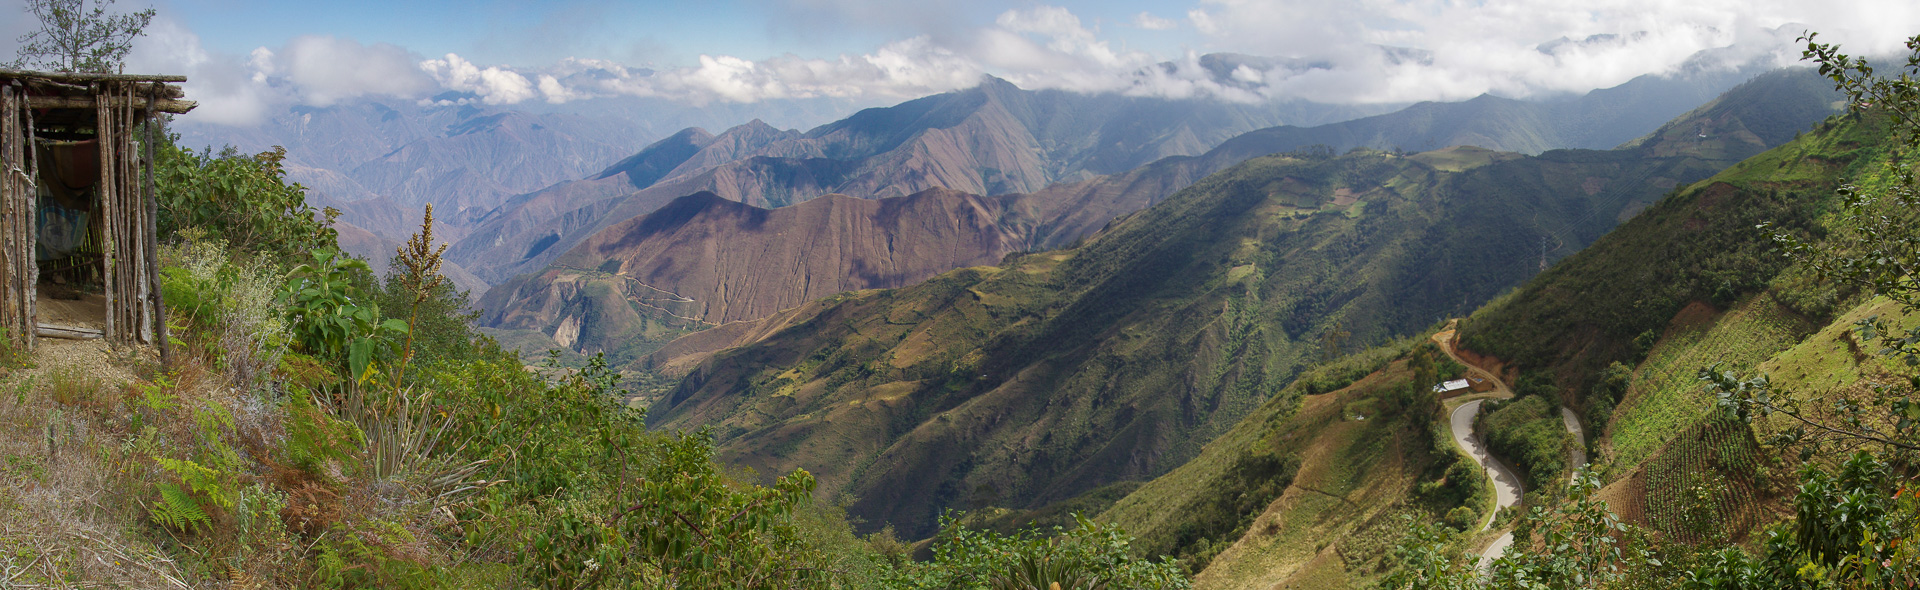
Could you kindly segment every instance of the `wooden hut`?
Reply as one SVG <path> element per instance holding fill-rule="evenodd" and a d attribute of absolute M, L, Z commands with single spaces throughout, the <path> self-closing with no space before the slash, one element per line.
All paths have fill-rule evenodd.
<path fill-rule="evenodd" d="M 155 144 L 154 125 L 141 125 L 165 113 L 186 113 L 196 104 L 181 99 L 183 76 L 57 73 L 0 69 L 0 214 L 0 328 L 18 351 L 32 351 L 39 337 L 104 338 L 112 345 L 159 344 L 164 357 L 166 340 L 165 309 L 159 293 L 153 163 L 141 146 Z"/>

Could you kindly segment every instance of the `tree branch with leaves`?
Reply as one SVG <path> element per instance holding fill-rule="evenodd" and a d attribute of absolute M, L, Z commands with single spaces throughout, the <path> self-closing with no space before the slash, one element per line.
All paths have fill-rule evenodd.
<path fill-rule="evenodd" d="M 156 13 L 152 8 L 130 13 L 112 13 L 107 10 L 115 0 L 28 0 L 26 8 L 40 23 L 40 28 L 17 38 L 20 45 L 13 67 L 25 69 L 43 69 L 64 72 L 93 73 L 121 73 L 124 69 L 124 60 L 131 50 L 135 39 L 142 35 Z"/>

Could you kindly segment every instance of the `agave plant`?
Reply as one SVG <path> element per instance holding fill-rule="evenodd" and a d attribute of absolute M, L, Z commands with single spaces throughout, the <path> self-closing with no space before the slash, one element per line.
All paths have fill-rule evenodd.
<path fill-rule="evenodd" d="M 1085 560 L 1060 558 L 1040 552 L 1029 552 L 1024 554 L 1005 571 L 994 574 L 989 581 L 989 587 L 993 590 L 1108 590 L 1108 582 Z"/>

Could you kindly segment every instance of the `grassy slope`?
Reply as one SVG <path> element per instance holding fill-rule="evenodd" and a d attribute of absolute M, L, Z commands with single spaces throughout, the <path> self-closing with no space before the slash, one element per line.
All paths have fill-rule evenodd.
<path fill-rule="evenodd" d="M 1528 367 L 1553 370 L 1556 382 L 1568 391 L 1583 392 L 1599 369 L 1612 361 L 1638 362 L 1637 337 L 1649 344 L 1685 306 L 1698 301 L 1723 309 L 1748 296 L 1764 291 L 1789 266 L 1755 225 L 1767 221 L 1786 231 L 1815 232 L 1818 217 L 1831 206 L 1839 179 L 1855 175 L 1879 160 L 1884 126 L 1877 121 L 1836 120 L 1828 128 L 1749 159 L 1661 201 L 1583 251 L 1569 257 L 1511 295 L 1486 306 L 1461 327 L 1464 347 Z"/>
<path fill-rule="evenodd" d="M 1454 503 L 1415 500 L 1416 483 L 1436 480 L 1456 458 L 1450 443 L 1435 445 L 1436 406 L 1403 411 L 1390 411 L 1389 390 L 1410 385 L 1411 374 L 1404 361 L 1396 361 L 1342 389 L 1295 399 L 1298 387 L 1255 411 L 1186 464 L 1140 487 L 1097 517 L 1134 531 L 1145 551 L 1174 551 L 1189 532 L 1192 515 L 1204 511 L 1214 495 L 1243 493 L 1229 480 L 1235 461 L 1246 453 L 1263 451 L 1301 457 L 1300 470 L 1286 490 L 1253 514 L 1250 525 L 1212 534 L 1230 533 L 1196 543 L 1212 561 L 1189 562 L 1189 567 L 1205 567 L 1195 580 L 1197 587 L 1270 587 L 1306 583 L 1316 587 L 1342 587 L 1374 577 L 1380 559 L 1396 538 L 1397 517 L 1411 513 L 1443 512 Z"/>
<path fill-rule="evenodd" d="M 1885 121 L 1871 115 L 1833 118 L 1819 130 L 1683 190 L 1519 290 L 1478 312 L 1465 332 L 1468 346 L 1516 362 L 1524 370 L 1549 370 L 1572 405 L 1591 403 L 1588 386 L 1605 363 L 1619 361 L 1634 368 L 1624 397 L 1610 415 L 1595 444 L 1610 485 L 1602 494 L 1624 517 L 1681 540 L 1740 539 L 1781 516 L 1798 458 L 1756 442 L 1786 424 L 1762 422 L 1751 429 L 1717 422 L 1697 372 L 1711 366 L 1764 373 L 1817 410 L 1836 394 L 1863 392 L 1862 379 L 1884 373 L 1888 365 L 1847 330 L 1855 319 L 1896 311 L 1882 298 L 1864 301 L 1813 280 L 1804 268 L 1771 252 L 1766 234 L 1752 227 L 1763 220 L 1810 237 L 1824 234 L 1836 201 L 1832 190 L 1842 182 L 1873 183 L 1885 158 Z"/>

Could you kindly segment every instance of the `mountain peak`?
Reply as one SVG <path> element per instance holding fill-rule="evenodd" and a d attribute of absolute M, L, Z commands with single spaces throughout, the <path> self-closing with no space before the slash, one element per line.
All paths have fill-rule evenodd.
<path fill-rule="evenodd" d="M 980 84 L 974 88 L 992 101 L 1004 102 L 1022 96 L 1027 92 L 1011 82 L 993 75 L 983 75 Z"/>
<path fill-rule="evenodd" d="M 598 180 L 625 173 L 630 184 L 638 188 L 643 188 L 652 184 L 685 162 L 715 140 L 715 136 L 700 127 L 689 127 L 647 146 L 637 153 L 610 166 L 591 179 Z"/>

